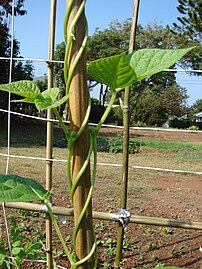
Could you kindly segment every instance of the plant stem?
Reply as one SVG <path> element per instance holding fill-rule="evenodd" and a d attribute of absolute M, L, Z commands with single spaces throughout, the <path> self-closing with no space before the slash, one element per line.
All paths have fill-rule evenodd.
<path fill-rule="evenodd" d="M 67 139 L 67 140 L 70 139 L 70 134 L 66 126 L 62 120 L 62 119 L 57 109 L 58 108 L 53 108 L 53 111 L 60 124 L 60 125 L 62 128 L 64 132 Z"/>
<path fill-rule="evenodd" d="M 44 202 L 48 210 L 48 212 L 51 218 L 53 224 L 60 240 L 62 245 L 69 260 L 72 266 L 74 264 L 74 260 L 73 262 L 72 257 L 69 251 L 61 233 L 60 229 L 58 225 L 55 217 L 49 204 L 49 201 L 48 200 L 44 200 Z"/>
<path fill-rule="evenodd" d="M 117 95 L 117 91 L 115 90 L 114 90 L 111 97 L 109 104 L 102 117 L 99 122 L 94 131 L 95 131 L 95 135 L 97 135 L 99 132 L 100 128 L 101 128 L 103 123 L 104 123 L 112 108 L 112 106 L 114 103 Z"/>

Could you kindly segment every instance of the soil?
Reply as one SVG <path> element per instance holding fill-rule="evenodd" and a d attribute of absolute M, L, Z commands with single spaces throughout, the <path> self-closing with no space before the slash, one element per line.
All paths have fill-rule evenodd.
<path fill-rule="evenodd" d="M 202 133 L 194 131 L 190 132 L 180 132 L 184 130 L 181 130 L 174 132 L 159 130 L 153 131 L 155 130 L 139 130 L 131 129 L 130 132 L 130 138 L 133 139 L 145 139 L 152 140 L 171 141 L 191 142 L 202 142 Z M 104 136 L 111 137 L 122 131 L 122 129 L 110 128 L 102 128 L 100 132 L 101 135 Z"/>
<path fill-rule="evenodd" d="M 143 179 L 143 184 L 148 184 L 152 186 L 150 189 L 144 189 L 137 191 L 128 190 L 128 209 L 132 215 L 139 215 L 150 216 L 169 219 L 182 220 L 190 222 L 200 222 L 200 230 L 178 228 L 168 227 L 137 224 L 129 224 L 125 231 L 124 249 L 122 259 L 121 268 L 125 269 L 140 268 L 153 268 L 158 265 L 173 266 L 177 266 L 189 268 L 202 269 L 202 202 L 202 177 L 198 175 L 178 174 L 171 174 L 165 173 L 160 177 L 151 178 L 151 177 Z M 93 222 L 95 223 L 97 238 L 100 241 L 98 255 L 98 268 L 114 268 L 115 250 L 118 224 L 113 222 L 97 220 Z M 98 171 L 93 199 L 93 206 L 94 210 L 106 212 L 116 212 L 119 208 L 120 184 L 115 184 L 114 182 L 107 179 Z M 130 133 L 132 138 L 151 139 L 169 141 L 197 142 L 202 143 L 202 133 L 183 133 L 177 132 L 171 133 L 167 132 L 134 130 Z M 158 151 L 147 148 L 142 148 L 138 154 L 158 155 Z M 117 130 L 105 128 L 101 134 L 107 136 L 114 136 Z"/>
<path fill-rule="evenodd" d="M 150 188 L 142 188 L 137 191 L 129 188 L 128 195 L 128 209 L 132 215 L 150 216 L 169 219 L 182 220 L 194 222 L 200 222 L 200 230 L 167 227 L 163 227 L 130 223 L 125 230 L 124 250 L 122 259 L 121 268 L 125 269 L 140 268 L 154 268 L 156 265 L 177 266 L 189 268 L 202 269 L 202 198 L 202 176 L 198 175 L 184 174 L 171 174 L 165 173 L 160 176 L 152 178 L 152 176 L 142 179 L 142 184 L 153 186 Z M 115 250 L 118 224 L 111 221 L 94 220 L 95 227 L 98 241 L 100 242 L 98 246 L 98 268 L 114 268 Z M 108 179 L 98 171 L 93 199 L 93 207 L 95 211 L 112 212 L 116 213 L 120 206 L 119 198 L 120 196 L 120 184 Z M 176 132 L 172 134 L 168 132 L 134 130 L 130 132 L 132 138 L 151 139 L 169 141 L 182 141 L 202 142 L 202 134 L 197 132 L 189 133 L 184 133 Z M 68 202 L 61 189 L 65 188 L 65 181 L 61 181 L 54 190 L 55 194 L 54 203 L 58 206 L 65 206 Z M 66 225 L 61 226 L 62 230 L 67 234 L 71 234 L 73 226 L 73 222 L 71 218 Z M 69 264 L 62 254 L 57 256 L 56 262 L 60 265 L 69 268 Z M 158 155 L 158 151 L 147 148 L 142 148 L 138 154 Z M 114 136 L 117 130 L 104 128 L 100 135 L 110 136 Z M 61 244 L 55 239 L 54 245 L 58 250 L 61 249 Z M 45 268 L 45 266 L 33 264 L 30 268 Z M 23 268 L 28 268 L 28 265 L 24 264 Z"/>

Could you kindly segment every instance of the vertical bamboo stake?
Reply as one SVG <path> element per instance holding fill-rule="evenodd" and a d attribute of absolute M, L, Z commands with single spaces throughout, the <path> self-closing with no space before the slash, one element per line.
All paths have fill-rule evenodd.
<path fill-rule="evenodd" d="M 57 0 L 51 0 L 50 9 L 50 17 L 49 34 L 48 55 L 48 59 L 49 61 L 53 60 L 54 56 L 55 34 L 56 9 Z M 47 259 L 47 263 L 46 267 L 49 269 L 53 269 L 52 247 L 52 222 L 49 216 L 47 214 L 46 223 L 46 243 Z M 52 159 L 53 149 L 53 129 L 52 122 L 48 121 L 47 122 L 47 139 L 46 144 L 47 142 L 46 151 L 46 158 L 48 159 Z M 52 186 L 52 161 L 48 160 L 47 162 L 46 160 L 46 188 L 47 190 L 51 190 Z M 53 65 L 50 61 L 48 64 L 48 88 L 54 87 L 53 86 Z M 47 112 L 47 118 L 49 121 L 52 117 L 52 111 L 49 109 Z"/>
<path fill-rule="evenodd" d="M 86 53 L 84 52 L 78 63 L 73 76 L 70 87 L 70 92 L 72 92 L 69 100 L 70 120 L 70 125 L 71 131 L 77 131 L 81 125 L 86 114 L 88 100 L 86 66 Z M 90 251 L 93 245 L 93 235 L 92 212 L 92 203 L 91 201 L 80 225 L 76 238 L 76 243 L 75 250 L 78 258 L 81 259 L 85 257 Z M 72 179 L 73 181 L 83 165 L 87 156 L 89 145 L 89 131 L 87 125 L 84 131 L 75 143 L 73 147 L 72 170 Z M 74 205 L 74 221 L 77 222 L 82 210 L 91 185 L 90 170 L 90 165 L 88 165 L 77 186 L 74 195 L 73 203 Z M 83 11 L 75 27 L 74 38 L 71 50 L 71 54 L 69 60 L 70 65 L 69 69 L 70 69 L 79 50 L 82 45 L 82 42 L 85 36 L 86 26 L 86 22 L 85 11 Z M 81 0 L 75 0 L 72 6 L 68 23 L 67 30 L 68 31 L 72 21 L 73 21 L 77 12 L 83 1 Z M 79 266 L 79 269 L 92 269 L 93 259 Z M 68 3 L 70 0 L 67 0 L 67 5 Z"/>
<path fill-rule="evenodd" d="M 129 133 L 130 111 L 129 103 L 130 99 L 130 87 L 126 87 L 125 90 L 124 94 L 123 113 L 123 123 L 124 127 L 123 132 L 123 167 L 122 176 L 121 207 L 122 209 L 126 209 L 127 205 L 127 198 L 128 178 L 128 174 L 129 152 Z M 134 51 L 135 47 L 135 41 L 137 25 L 138 16 L 139 4 L 140 0 L 134 0 L 134 4 L 133 17 L 131 27 L 130 39 L 128 52 L 130 53 Z M 115 267 L 118 269 L 122 258 L 122 252 L 124 236 L 124 228 L 122 224 L 120 224 L 118 228 L 118 233 L 117 244 L 115 262 Z"/>

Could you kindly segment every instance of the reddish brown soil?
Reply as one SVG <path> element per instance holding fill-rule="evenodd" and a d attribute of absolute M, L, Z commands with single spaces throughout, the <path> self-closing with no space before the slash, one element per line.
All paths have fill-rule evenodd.
<path fill-rule="evenodd" d="M 197 230 L 168 227 L 163 227 L 130 223 L 125 231 L 126 238 L 124 241 L 124 248 L 121 268 L 125 269 L 140 268 L 153 268 L 159 264 L 174 266 L 174 265 L 189 268 L 202 269 L 202 253 L 199 248 L 202 247 L 202 223 L 200 226 L 201 230 Z M 165 173 L 157 178 L 150 177 L 143 179 L 143 183 L 153 186 L 148 189 L 137 190 L 129 189 L 128 194 L 128 209 L 132 215 L 140 215 L 179 220 L 202 222 L 202 176 L 197 175 L 179 174 L 171 174 Z M 97 238 L 100 242 L 98 252 L 99 257 L 98 262 L 98 268 L 114 268 L 114 253 L 117 235 L 117 230 L 118 224 L 111 221 L 94 220 Z M 93 198 L 93 206 L 94 210 L 106 212 L 116 212 L 119 208 L 120 204 L 119 200 L 120 194 L 120 184 L 112 182 L 101 174 L 98 173 Z M 202 142 L 202 133 L 173 133 L 153 131 L 146 131 L 136 130 L 131 132 L 131 138 L 152 139 L 170 141 L 184 141 Z M 54 201 L 57 206 L 71 205 L 64 196 L 62 191 L 65 187 L 65 181 L 63 180 L 54 188 L 55 196 Z M 71 218 L 62 228 L 66 235 L 72 232 L 73 223 Z M 57 263 L 69 269 L 69 264 L 63 256 L 57 257 Z M 107 136 L 113 136 L 118 131 L 105 128 L 101 133 Z M 148 148 L 144 148 L 139 154 L 146 153 L 151 156 L 159 152 Z M 63 249 L 54 235 L 55 240 L 54 245 L 57 249 Z M 45 266 L 35 265 L 30 268 L 45 268 Z M 23 268 L 28 268 L 26 264 Z"/>
<path fill-rule="evenodd" d="M 130 138 L 135 139 L 135 138 L 144 139 L 155 140 L 168 141 L 172 141 L 191 142 L 202 142 L 202 133 L 196 132 L 195 131 L 191 132 L 171 132 L 159 130 L 160 131 L 148 130 L 136 130 L 132 129 L 134 130 L 130 130 Z M 110 128 L 102 128 L 100 133 L 101 135 L 111 137 L 118 133 L 122 131 L 122 129 Z"/>
<path fill-rule="evenodd" d="M 129 224 L 125 232 L 126 238 L 124 242 L 124 248 L 121 268 L 125 269 L 138 268 L 153 268 L 157 265 L 162 264 L 169 266 L 177 266 L 189 268 L 202 269 L 202 252 L 199 250 L 202 245 L 202 177 L 197 175 L 179 174 L 171 174 L 165 173 L 161 177 L 155 178 L 148 177 L 144 180 L 144 184 L 148 184 L 153 187 L 149 189 L 136 191 L 128 189 L 128 209 L 132 215 L 139 215 L 150 216 L 169 219 L 200 222 L 200 230 L 186 229 L 181 228 L 165 227 L 137 224 Z M 114 254 L 116 242 L 118 224 L 113 222 L 97 220 L 95 222 L 97 237 L 100 241 L 98 255 L 99 253 L 98 268 L 114 268 Z M 93 198 L 93 202 L 94 210 L 106 212 L 116 212 L 119 208 L 120 184 L 112 182 L 101 174 L 98 173 Z M 185 141 L 202 142 L 202 134 L 198 133 L 176 133 L 145 131 L 131 131 L 131 137 L 135 138 L 152 139 L 168 141 Z M 154 149 L 144 148 L 137 154 L 146 153 L 150 156 L 160 154 Z M 113 136 L 118 131 L 110 129 L 104 129 L 103 134 L 107 136 Z"/>

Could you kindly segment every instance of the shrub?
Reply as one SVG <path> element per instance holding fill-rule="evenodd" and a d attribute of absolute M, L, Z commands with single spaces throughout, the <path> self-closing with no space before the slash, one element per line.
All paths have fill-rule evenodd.
<path fill-rule="evenodd" d="M 194 125 L 191 126 L 187 129 L 189 130 L 198 131 L 199 129 L 199 127 Z"/>
<path fill-rule="evenodd" d="M 113 107 L 112 111 L 113 113 L 113 120 L 118 126 L 122 126 L 123 124 L 123 112 L 120 106 L 116 106 L 118 107 Z"/>
<path fill-rule="evenodd" d="M 137 127 L 147 127 L 146 123 L 145 123 L 141 121 L 137 121 L 134 125 Z"/>
<path fill-rule="evenodd" d="M 110 138 L 108 142 L 108 151 L 112 153 L 118 153 L 123 151 L 123 137 L 121 133 L 118 133 L 116 137 L 114 138 Z M 138 152 L 141 145 L 141 143 L 137 141 L 129 140 L 129 152 L 130 154 Z"/>

